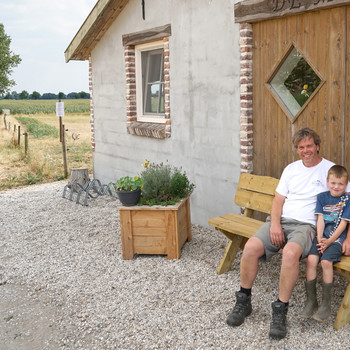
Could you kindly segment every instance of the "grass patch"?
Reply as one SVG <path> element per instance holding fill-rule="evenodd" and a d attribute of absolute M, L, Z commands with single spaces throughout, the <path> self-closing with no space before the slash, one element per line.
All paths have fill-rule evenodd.
<path fill-rule="evenodd" d="M 19 121 L 21 125 L 25 126 L 27 131 L 32 134 L 34 138 L 41 138 L 45 136 L 49 136 L 58 137 L 59 135 L 59 130 L 55 127 L 51 126 L 39 121 L 36 119 L 28 117 L 16 117 L 16 120 Z"/>

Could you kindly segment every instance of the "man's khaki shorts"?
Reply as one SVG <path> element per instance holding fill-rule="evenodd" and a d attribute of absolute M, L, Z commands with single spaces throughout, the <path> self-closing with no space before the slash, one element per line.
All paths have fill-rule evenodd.
<path fill-rule="evenodd" d="M 302 259 L 308 256 L 313 240 L 316 235 L 316 226 L 308 223 L 306 223 L 291 219 L 281 218 L 281 223 L 285 238 L 285 244 L 290 242 L 294 242 L 300 245 L 303 252 L 301 258 Z M 283 247 L 278 247 L 271 243 L 270 232 L 270 217 L 268 217 L 266 221 L 255 234 L 253 237 L 259 238 L 263 243 L 265 250 L 265 255 L 260 258 L 261 260 L 266 261 L 276 254 Z"/>

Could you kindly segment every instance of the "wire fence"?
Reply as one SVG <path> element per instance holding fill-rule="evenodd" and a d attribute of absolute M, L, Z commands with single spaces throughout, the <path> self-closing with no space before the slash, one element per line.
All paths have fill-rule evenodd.
<path fill-rule="evenodd" d="M 29 155 L 28 154 L 29 148 L 28 134 L 27 132 L 21 133 L 21 125 L 17 124 L 19 125 L 13 123 L 13 125 L 12 126 L 11 121 L 7 121 L 7 116 L 9 115 L 9 111 L 7 110 L 3 110 L 3 117 L 4 129 L 8 131 L 10 133 L 12 133 L 13 141 L 14 146 L 17 148 L 21 147 L 21 140 L 23 135 L 24 137 L 24 144 L 25 156 Z"/>

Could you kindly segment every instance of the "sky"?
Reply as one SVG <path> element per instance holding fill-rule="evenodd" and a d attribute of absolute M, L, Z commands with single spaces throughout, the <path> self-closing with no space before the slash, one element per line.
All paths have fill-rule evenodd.
<path fill-rule="evenodd" d="M 61 92 L 65 93 L 85 91 L 89 93 L 88 74 L 88 61 L 71 61 L 67 63 L 63 54 L 98 0 L 61 0 L 57 1 L 43 0 L 0 0 L 0 21 L 4 26 L 5 34 L 11 37 L 10 50 L 21 57 L 22 61 L 13 71 L 10 76 L 17 84 L 9 89 L 19 93 L 25 90 L 30 94 L 36 90 L 41 94 L 50 92 L 57 94 Z"/>

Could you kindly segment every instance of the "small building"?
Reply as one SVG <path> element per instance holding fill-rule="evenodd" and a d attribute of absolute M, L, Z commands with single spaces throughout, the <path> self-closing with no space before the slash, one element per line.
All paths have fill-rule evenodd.
<path fill-rule="evenodd" d="M 241 169 L 240 142 L 239 31 L 239 25 L 234 23 L 234 1 L 228 0 L 143 0 L 99 0 L 66 50 L 66 60 L 90 60 L 90 72 L 91 116 L 94 176 L 105 184 L 125 175 L 138 175 L 143 169 L 141 165 L 146 159 L 153 163 L 165 162 L 182 168 L 196 185 L 191 201 L 192 222 L 206 225 L 208 218 L 234 209 L 233 201 L 235 188 Z"/>
<path fill-rule="evenodd" d="M 106 183 L 121 176 L 140 173 L 140 163 L 146 159 L 152 162 L 166 162 L 183 167 L 197 186 L 191 201 L 193 222 L 205 225 L 210 217 L 229 212 L 239 212 L 233 201 L 239 173 L 244 172 L 280 177 L 284 167 L 298 157 L 290 139 L 295 131 L 306 126 L 316 130 L 322 138 L 321 155 L 350 169 L 350 150 L 348 138 L 350 130 L 350 65 L 349 61 L 350 43 L 348 33 L 350 0 L 246 0 L 239 2 L 231 0 L 99 0 L 65 52 L 66 60 L 89 60 L 92 103 L 91 110 L 95 176 Z"/>

